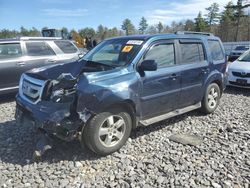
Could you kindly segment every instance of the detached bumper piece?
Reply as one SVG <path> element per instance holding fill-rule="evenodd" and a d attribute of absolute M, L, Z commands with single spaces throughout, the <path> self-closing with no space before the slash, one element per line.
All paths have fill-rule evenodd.
<path fill-rule="evenodd" d="M 79 115 L 76 113 L 70 113 L 69 111 L 61 109 L 61 111 L 57 111 L 49 110 L 47 115 L 41 113 L 37 113 L 35 109 L 32 109 L 32 111 L 30 111 L 26 108 L 22 107 L 22 105 L 17 102 L 16 111 L 15 117 L 18 124 L 23 124 L 25 120 L 28 120 L 34 123 L 37 128 L 42 130 L 46 132 L 49 136 L 53 135 L 65 141 L 71 141 L 77 138 L 78 138 L 78 132 L 82 130 L 81 129 L 84 123 L 80 118 L 79 120 Z"/>
<path fill-rule="evenodd" d="M 51 140 L 48 136 L 43 130 L 39 129 L 38 130 L 37 134 L 36 139 L 37 137 L 36 144 L 36 148 L 33 154 L 33 158 L 36 162 L 37 161 L 41 160 L 43 154 L 48 150 L 52 149 L 52 144 Z"/>
<path fill-rule="evenodd" d="M 59 122 L 52 122 L 48 121 L 39 126 L 50 135 L 54 135 L 59 138 L 65 141 L 69 141 L 68 142 L 76 139 L 77 138 L 78 138 L 79 129 L 83 123 L 81 120 L 70 118 L 66 118 Z"/>

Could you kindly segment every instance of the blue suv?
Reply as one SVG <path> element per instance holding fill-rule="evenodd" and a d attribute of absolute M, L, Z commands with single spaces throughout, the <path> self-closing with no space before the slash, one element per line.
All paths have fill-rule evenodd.
<path fill-rule="evenodd" d="M 199 108 L 203 113 L 211 113 L 215 111 L 219 103 L 226 81 L 227 60 L 220 39 L 208 33 L 179 32 L 174 34 L 131 36 L 119 37 L 103 41 L 81 59 L 74 62 L 34 69 L 22 75 L 20 82 L 19 92 L 16 98 L 17 107 L 16 114 L 17 122 L 22 123 L 25 118 L 31 120 L 47 135 L 52 135 L 66 141 L 78 139 L 94 152 L 100 155 L 107 155 L 120 149 L 128 139 L 132 130 L 141 124 L 146 126 Z"/>

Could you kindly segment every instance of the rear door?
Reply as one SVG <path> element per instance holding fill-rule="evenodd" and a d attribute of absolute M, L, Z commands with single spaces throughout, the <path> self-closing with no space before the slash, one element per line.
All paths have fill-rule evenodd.
<path fill-rule="evenodd" d="M 145 71 L 145 75 L 141 75 L 142 89 L 140 96 L 141 99 L 142 115 L 144 119 L 152 117 L 166 113 L 172 111 L 176 108 L 177 101 L 179 100 L 181 87 L 180 84 L 180 70 L 176 66 L 177 59 L 175 53 L 176 49 L 174 40 L 168 40 L 164 41 L 159 41 L 152 45 L 141 61 L 146 60 L 155 60 L 159 68 L 155 71 Z"/>
<path fill-rule="evenodd" d="M 13 89 L 18 86 L 19 78 L 20 80 L 20 76 L 22 73 L 22 69 L 21 71 L 20 67 L 24 62 L 23 63 L 24 60 L 22 54 L 23 54 L 20 42 L 13 42 L 11 43 L 0 43 L 0 91 L 6 90 Z"/>
<path fill-rule="evenodd" d="M 25 64 L 22 68 L 23 72 L 27 71 L 31 69 L 40 67 L 51 64 L 56 63 L 58 59 L 55 52 L 53 50 L 46 41 L 26 41 L 25 43 L 26 49 Z"/>
<path fill-rule="evenodd" d="M 181 108 L 196 104 L 197 103 L 201 101 L 204 93 L 203 92 L 204 88 L 203 90 L 204 83 L 210 71 L 209 64 L 207 60 L 207 55 L 205 52 L 205 47 L 202 41 L 200 40 L 184 39 L 180 39 L 179 42 L 178 46 L 179 50 L 178 50 L 180 58 L 181 79 L 181 91 L 180 98 L 178 106 Z"/>

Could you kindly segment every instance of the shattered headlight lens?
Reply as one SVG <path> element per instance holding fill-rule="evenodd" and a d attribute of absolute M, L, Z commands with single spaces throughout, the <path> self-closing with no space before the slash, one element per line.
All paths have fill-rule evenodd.
<path fill-rule="evenodd" d="M 60 96 L 64 94 L 64 90 L 62 89 L 57 90 L 53 91 L 51 96 L 52 98 L 56 96 Z"/>
<path fill-rule="evenodd" d="M 52 101 L 57 102 L 57 103 L 60 102 L 64 94 L 64 90 L 62 89 L 58 89 L 60 90 L 56 90 L 52 92 L 51 97 Z"/>

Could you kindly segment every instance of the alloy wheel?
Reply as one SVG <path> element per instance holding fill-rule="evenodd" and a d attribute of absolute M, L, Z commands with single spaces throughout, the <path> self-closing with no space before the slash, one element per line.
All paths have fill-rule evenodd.
<path fill-rule="evenodd" d="M 120 116 L 116 115 L 112 115 L 107 118 L 106 118 L 100 127 L 99 132 L 99 139 L 102 144 L 106 147 L 112 147 L 118 144 L 122 139 L 125 133 L 125 130 L 126 128 L 124 119 Z"/>
<path fill-rule="evenodd" d="M 213 87 L 212 87 L 209 92 L 208 95 L 208 104 L 209 108 L 213 109 L 214 108 L 215 108 L 218 102 L 219 94 L 217 90 Z"/>

